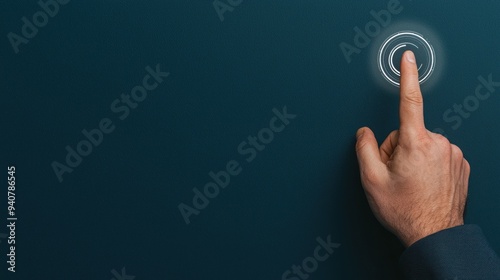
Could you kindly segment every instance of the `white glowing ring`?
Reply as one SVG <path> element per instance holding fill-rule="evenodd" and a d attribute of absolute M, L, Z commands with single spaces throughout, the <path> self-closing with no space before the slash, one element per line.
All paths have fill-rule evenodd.
<path fill-rule="evenodd" d="M 387 45 L 397 38 L 404 36 L 408 36 L 416 38 L 424 45 L 426 49 L 429 56 L 430 65 L 427 72 L 419 80 L 420 83 L 424 83 L 429 78 L 433 71 L 435 67 L 436 60 L 436 56 L 434 50 L 427 40 L 423 38 L 423 36 L 415 32 L 409 31 L 405 31 L 403 32 L 399 32 L 390 36 L 389 38 L 385 40 L 379 50 L 377 59 L 378 63 L 378 67 L 383 77 L 389 82 L 395 86 L 400 86 L 400 82 L 394 79 L 387 74 L 383 66 L 383 54 L 385 53 Z M 391 71 L 398 76 L 400 76 L 400 71 L 398 71 L 394 65 L 393 60 L 394 55 L 396 51 L 408 45 L 412 45 L 418 49 L 418 46 L 410 42 L 404 42 L 399 44 L 392 49 L 389 54 L 388 60 L 388 64 Z M 420 70 L 422 66 L 422 63 L 418 69 Z"/>

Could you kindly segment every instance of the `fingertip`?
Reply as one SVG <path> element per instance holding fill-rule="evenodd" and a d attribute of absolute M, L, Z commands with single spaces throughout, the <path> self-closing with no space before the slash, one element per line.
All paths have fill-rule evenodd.
<path fill-rule="evenodd" d="M 404 55 L 405 58 L 409 63 L 416 64 L 416 59 L 414 53 L 411 51 L 409 50 L 405 52 Z"/>
<path fill-rule="evenodd" d="M 368 159 L 374 160 L 380 160 L 378 149 L 378 144 L 376 139 L 372 131 L 367 127 L 363 127 L 358 130 L 356 134 L 357 138 L 356 145 L 356 149 L 359 159 L 363 162 L 367 162 Z"/>
<path fill-rule="evenodd" d="M 365 132 L 365 127 L 362 127 L 358 129 L 356 133 L 356 138 L 358 139 L 363 136 L 363 135 Z"/>

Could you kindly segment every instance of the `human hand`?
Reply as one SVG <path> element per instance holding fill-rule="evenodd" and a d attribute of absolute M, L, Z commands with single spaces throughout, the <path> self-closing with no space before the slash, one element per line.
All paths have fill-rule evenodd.
<path fill-rule="evenodd" d="M 470 166 L 460 149 L 443 136 L 429 131 L 424 127 L 423 100 L 418 79 L 418 73 L 414 54 L 410 51 L 406 51 L 401 61 L 400 114 L 400 128 L 390 133 L 379 148 L 373 132 L 367 127 L 360 128 L 356 134 L 357 138 L 356 149 L 360 169 L 361 181 L 370 206 L 374 214 L 381 224 L 398 237 L 404 245 L 408 247 L 417 241 L 433 233 L 456 226 L 463 225 L 463 215 L 467 197 Z"/>

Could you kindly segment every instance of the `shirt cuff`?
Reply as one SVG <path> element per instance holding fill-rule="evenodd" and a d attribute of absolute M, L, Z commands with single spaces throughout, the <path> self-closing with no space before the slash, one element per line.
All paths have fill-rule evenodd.
<path fill-rule="evenodd" d="M 486 239 L 480 227 L 476 225 L 463 225 L 440 231 L 419 240 L 406 249 L 403 253 L 399 262 L 406 279 L 487 279 L 500 279 L 500 260 L 497 255 L 491 248 Z"/>

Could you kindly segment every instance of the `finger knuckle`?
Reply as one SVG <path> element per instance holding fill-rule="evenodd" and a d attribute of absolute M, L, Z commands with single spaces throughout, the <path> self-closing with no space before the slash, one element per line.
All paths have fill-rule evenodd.
<path fill-rule="evenodd" d="M 454 158 L 459 160 L 463 160 L 463 153 L 462 151 L 457 145 L 451 144 L 451 148 L 452 154 Z"/>
<path fill-rule="evenodd" d="M 430 134 L 434 140 L 435 141 L 440 144 L 443 145 L 449 145 L 450 143 L 448 139 L 444 136 L 443 135 L 438 133 L 430 132 Z"/>
<path fill-rule="evenodd" d="M 464 157 L 463 161 L 464 159 L 465 170 L 467 175 L 469 175 L 471 170 L 470 164 Z"/>
<path fill-rule="evenodd" d="M 374 186 L 378 185 L 379 179 L 379 174 L 372 169 L 368 168 L 362 171 L 362 180 L 365 186 Z"/>
<path fill-rule="evenodd" d="M 406 90 L 406 94 L 404 96 L 404 100 L 408 103 L 415 105 L 422 105 L 423 103 L 423 99 L 420 90 L 417 88 L 410 88 Z"/>
<path fill-rule="evenodd" d="M 432 134 L 431 139 L 432 137 L 432 144 L 435 150 L 441 154 L 445 155 L 446 156 L 450 156 L 454 153 L 452 145 L 447 138 L 439 134 Z"/>

